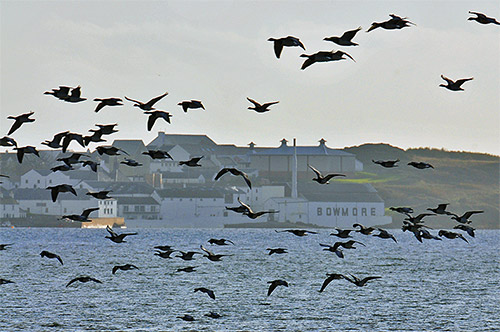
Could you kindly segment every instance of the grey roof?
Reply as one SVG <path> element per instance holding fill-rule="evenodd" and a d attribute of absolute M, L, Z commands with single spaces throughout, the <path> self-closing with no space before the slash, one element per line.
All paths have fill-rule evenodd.
<path fill-rule="evenodd" d="M 149 148 L 156 146 L 169 145 L 178 145 L 182 146 L 191 144 L 192 145 L 201 145 L 216 146 L 216 143 L 210 139 L 207 135 L 202 135 L 180 134 L 166 134 L 163 132 L 158 132 L 158 136 L 146 146 Z"/>
<path fill-rule="evenodd" d="M 348 156 L 354 156 L 354 155 L 343 151 L 329 148 L 324 145 L 320 145 L 318 146 L 297 146 L 296 151 L 297 155 L 325 155 Z M 276 148 L 253 148 L 251 154 L 256 155 L 294 155 L 294 147 L 292 146 L 283 145 Z"/>
<path fill-rule="evenodd" d="M 159 201 L 158 203 L 153 197 L 128 197 L 124 196 L 126 197 L 116 197 L 117 203 L 119 205 L 159 205 Z"/>
<path fill-rule="evenodd" d="M 116 147 L 121 149 L 125 151 L 131 155 L 131 156 L 136 155 L 143 154 L 141 153 L 147 151 L 147 149 L 143 141 L 141 140 L 114 140 L 112 144 L 113 147 Z"/>
<path fill-rule="evenodd" d="M 46 176 L 52 173 L 53 172 L 49 169 L 33 169 L 34 171 L 43 176 Z M 25 173 L 25 174 L 29 172 L 29 171 Z"/>
<path fill-rule="evenodd" d="M 327 185 L 321 185 L 314 183 L 310 184 L 298 184 L 298 193 L 309 201 L 316 202 L 384 202 L 378 194 L 374 188 L 369 184 L 347 183 L 331 183 Z"/>
<path fill-rule="evenodd" d="M 65 173 L 67 175 L 72 179 L 85 180 L 83 181 L 92 180 L 97 180 L 98 177 L 96 172 L 94 172 L 90 170 L 72 170 Z"/>

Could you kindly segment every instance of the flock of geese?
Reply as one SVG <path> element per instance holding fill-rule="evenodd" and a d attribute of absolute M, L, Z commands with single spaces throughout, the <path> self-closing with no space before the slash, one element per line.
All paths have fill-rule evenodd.
<path fill-rule="evenodd" d="M 418 241 L 429 240 L 454 239 L 459 238 L 468 242 L 463 234 L 440 229 L 436 235 L 431 234 L 423 219 L 430 216 L 447 215 L 458 223 L 452 228 L 464 231 L 470 236 L 474 238 L 474 229 L 471 225 L 470 217 L 483 211 L 468 211 L 461 215 L 446 211 L 448 204 L 440 204 L 435 208 L 427 208 L 431 213 L 421 213 L 415 216 L 412 207 L 393 207 L 389 209 L 407 216 L 403 221 L 402 230 L 412 232 Z M 344 250 L 355 250 L 357 245 L 366 246 L 360 241 L 352 239 L 351 233 L 358 233 L 364 236 L 373 236 L 398 242 L 396 238 L 386 230 L 378 227 L 369 227 L 356 223 L 352 229 L 337 229 L 331 235 L 348 241 L 337 241 L 333 245 L 318 243 L 322 250 L 335 253 L 338 258 L 344 259 Z M 84 148 L 92 142 L 97 143 L 104 142 L 103 136 L 118 132 L 114 128 L 117 124 L 97 125 L 98 129 L 90 129 L 91 134 L 84 135 L 67 131 L 55 134 L 52 140 L 43 142 L 46 146 L 66 152 L 71 142 L 75 141 Z M 33 112 L 7 117 L 14 121 L 6 136 L 0 138 L 0 146 L 12 147 L 17 153 L 18 162 L 22 163 L 24 155 L 29 154 L 40 155 L 34 146 L 18 147 L 16 141 L 9 136 L 14 133 L 24 124 L 34 122 Z M 182 251 L 167 245 L 153 247 L 155 251 L 154 255 L 164 259 L 178 258 L 188 262 L 194 260 L 196 255 L 202 256 L 213 262 L 221 261 L 228 254 L 216 254 L 200 244 L 201 251 Z M 147 130 L 150 132 L 159 118 L 171 124 L 171 113 L 155 109 L 155 104 L 169 94 L 166 92 L 146 102 L 124 97 L 128 101 L 148 115 Z M 350 55 L 343 51 L 320 51 L 311 55 L 301 54 L 306 59 L 302 65 L 302 70 L 316 63 L 342 60 L 348 58 L 355 61 Z M 381 276 L 368 276 L 361 278 L 351 274 L 328 273 L 318 292 L 323 292 L 333 280 L 345 280 L 359 287 L 367 286 L 368 282 L 382 278 Z M 44 93 L 65 102 L 72 103 L 84 102 L 87 98 L 82 98 L 80 85 L 76 87 L 60 86 Z M 79 159 L 90 156 L 80 153 L 73 153 L 69 157 L 57 159 L 63 163 L 51 169 L 55 171 L 68 171 L 74 169 L 73 165 L 80 164 L 84 167 L 89 166 L 93 171 L 97 171 L 97 161 Z M 396 30 L 416 25 L 405 17 L 390 14 L 390 20 L 372 23 L 367 32 L 377 29 Z M 273 42 L 275 55 L 279 60 L 284 47 L 299 47 L 305 50 L 304 44 L 296 37 L 288 36 L 281 38 L 271 38 L 267 40 Z M 344 33 L 340 36 L 325 37 L 324 40 L 343 46 L 358 46 L 353 40 L 362 27 Z M 238 198 L 239 206 L 225 208 L 236 213 L 240 213 L 254 219 L 268 213 L 275 213 L 280 211 L 253 211 L 251 207 Z M 51 200 L 55 203 L 60 193 L 77 194 L 73 187 L 67 183 L 45 188 L 51 192 Z M 235 168 L 223 168 L 215 175 L 214 182 L 226 174 L 242 177 L 247 186 L 251 189 L 251 182 L 247 174 Z M 96 113 L 107 107 L 124 105 L 121 98 L 111 97 L 93 99 L 98 103 L 95 109 Z M 321 185 L 328 184 L 331 179 L 346 175 L 334 173 L 324 175 L 312 165 L 308 165 L 316 177 L 311 179 Z M 473 78 L 453 80 L 441 75 L 446 84 L 439 85 L 453 91 L 463 91 L 462 85 Z M 108 226 L 106 238 L 115 243 L 126 243 L 125 238 L 139 233 L 117 233 Z M 280 101 L 261 103 L 247 97 L 252 106 L 247 108 L 258 113 L 268 112 L 270 107 Z M 65 215 L 61 218 L 77 222 L 88 222 L 90 214 L 99 208 L 86 209 L 79 215 Z M 129 155 L 126 151 L 110 146 L 97 146 L 96 151 L 101 155 Z M 469 11 L 474 16 L 467 18 L 482 24 L 500 24 L 497 20 L 481 13 Z M 185 113 L 190 109 L 205 109 L 200 100 L 188 100 L 177 103 Z M 267 296 L 270 296 L 279 286 L 288 287 L 289 283 L 282 279 L 268 280 Z M 102 284 L 101 280 L 88 276 L 79 276 L 67 282 L 66 287 L 72 286 L 75 282 L 84 283 L 92 282 Z M 173 159 L 166 151 L 156 150 L 149 150 L 143 154 L 148 155 L 153 159 Z M 317 232 L 301 229 L 285 229 L 277 232 L 286 232 L 299 237 L 317 234 Z M 128 271 L 140 268 L 132 264 L 114 265 L 110 272 L 114 275 L 119 271 Z M 397 167 L 398 160 L 371 160 L 376 164 L 386 168 Z M 236 245 L 229 239 L 209 239 L 208 244 L 221 246 Z M 178 162 L 188 167 L 199 167 L 202 156 Z M 40 253 L 41 258 L 56 259 L 63 266 L 63 259 L 57 254 L 45 250 Z M 203 293 L 215 300 L 216 296 L 214 291 L 205 287 L 198 287 L 193 291 Z M 97 199 L 108 199 L 109 190 L 86 194 Z M 407 165 L 420 169 L 434 168 L 430 164 L 422 162 L 411 162 Z M 268 255 L 279 254 L 287 254 L 287 248 L 267 248 Z M 131 167 L 142 166 L 139 162 L 126 157 L 121 163 Z M 177 269 L 177 273 L 196 273 L 195 265 Z M 196 321 L 192 315 L 176 316 L 185 321 Z M 223 316 L 213 311 L 204 315 L 216 319 Z M 5 250 L 13 244 L 0 244 L 0 250 Z M 9 280 L 0 278 L 0 284 L 14 283 Z M 173 252 L 180 255 L 172 256 Z"/>

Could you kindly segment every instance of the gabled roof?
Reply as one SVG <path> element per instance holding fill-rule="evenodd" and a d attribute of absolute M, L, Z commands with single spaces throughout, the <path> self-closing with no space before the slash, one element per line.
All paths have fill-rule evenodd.
<path fill-rule="evenodd" d="M 182 146 L 191 144 L 192 145 L 197 145 L 216 146 L 216 143 L 210 139 L 207 135 L 201 135 L 179 134 L 168 134 L 168 135 L 163 132 L 158 132 L 158 136 L 146 146 L 149 148 L 156 146 L 169 145 L 178 145 Z"/>
<path fill-rule="evenodd" d="M 36 200 L 51 201 L 51 191 L 46 189 L 40 188 L 16 188 L 18 189 L 13 189 L 14 197 L 17 201 L 24 200 Z M 57 201 L 76 200 L 83 200 L 87 201 L 91 198 L 86 194 L 88 191 L 84 189 L 75 189 L 77 197 L 70 193 L 60 193 L 57 198 Z"/>
<path fill-rule="evenodd" d="M 119 182 L 97 181 L 85 181 L 88 185 L 96 190 L 111 190 L 112 192 L 109 196 L 140 194 L 151 195 L 155 190 L 152 186 L 144 182 Z"/>

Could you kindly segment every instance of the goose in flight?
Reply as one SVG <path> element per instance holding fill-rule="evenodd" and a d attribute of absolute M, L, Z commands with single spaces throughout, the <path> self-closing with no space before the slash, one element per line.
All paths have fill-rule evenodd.
<path fill-rule="evenodd" d="M 216 181 L 225 174 L 229 172 L 230 173 L 235 176 L 241 176 L 244 180 L 250 189 L 252 188 L 251 186 L 251 182 L 247 174 L 246 173 L 235 168 L 222 168 L 217 174 L 214 179 L 214 181 Z"/>
<path fill-rule="evenodd" d="M 467 232 L 469 236 L 474 237 L 475 237 L 475 232 L 474 234 L 475 228 L 472 227 L 466 224 L 459 224 L 452 228 L 457 229 L 459 229 Z"/>
<path fill-rule="evenodd" d="M 264 103 L 265 104 L 261 104 L 252 99 L 248 97 L 247 96 L 247 100 L 251 102 L 254 106 L 247 107 L 249 108 L 247 109 L 253 110 L 258 113 L 264 113 L 270 111 L 269 107 L 275 104 L 279 103 L 279 101 Z"/>
<path fill-rule="evenodd" d="M 143 164 L 136 161 L 132 159 L 126 158 L 124 160 L 119 163 L 122 164 L 132 167 L 136 167 L 143 166 Z"/>
<path fill-rule="evenodd" d="M 301 70 L 303 70 L 315 63 L 320 62 L 327 62 L 348 59 L 343 56 L 346 56 L 352 60 L 352 61 L 356 62 L 352 56 L 345 52 L 339 50 L 337 51 L 321 51 L 314 54 L 309 55 L 305 54 L 301 54 L 300 57 L 304 57 L 307 58 L 301 66 Z"/>
<path fill-rule="evenodd" d="M 345 175 L 344 174 L 334 173 L 330 173 L 324 176 L 320 173 L 317 169 L 310 165 L 307 166 L 316 174 L 316 178 L 311 179 L 314 181 L 315 181 L 320 184 L 329 184 L 330 179 L 334 178 L 335 177 L 341 176 L 345 177 Z"/>
<path fill-rule="evenodd" d="M 378 164 L 386 168 L 388 168 L 397 167 L 396 163 L 400 161 L 399 159 L 395 159 L 397 160 L 390 161 L 376 160 L 378 161 L 372 160 L 373 163 Z"/>
<path fill-rule="evenodd" d="M 211 298 L 214 300 L 215 300 L 215 296 L 214 291 L 204 287 L 194 288 L 194 292 L 198 292 L 198 291 L 206 294 Z"/>
<path fill-rule="evenodd" d="M 448 78 L 443 75 L 441 75 L 441 78 L 447 82 L 447 84 L 440 84 L 439 87 L 443 87 L 449 89 L 447 90 L 456 91 L 463 91 L 465 90 L 461 87 L 463 83 L 467 82 L 468 81 L 473 80 L 473 77 L 469 78 L 461 79 L 454 81 Z"/>
<path fill-rule="evenodd" d="M 177 318 L 179 318 L 185 321 L 195 321 L 195 318 L 193 316 L 186 314 L 182 316 L 177 316 Z"/>
<path fill-rule="evenodd" d="M 174 252 L 178 250 L 176 250 L 171 249 L 165 250 L 161 249 L 163 250 L 155 250 L 157 251 L 153 254 L 162 258 L 172 259 L 173 257 L 169 256 Z"/>
<path fill-rule="evenodd" d="M 246 204 L 242 202 L 241 201 L 238 196 L 238 199 L 237 199 L 241 206 L 244 207 L 245 211 L 241 213 L 252 219 L 255 219 L 265 214 L 277 213 L 280 211 L 259 211 L 255 212 Z"/>
<path fill-rule="evenodd" d="M 274 51 L 277 58 L 279 59 L 282 52 L 282 50 L 284 46 L 289 47 L 300 47 L 304 50 L 306 49 L 305 48 L 301 41 L 297 38 L 292 36 L 286 36 L 288 37 L 278 38 L 269 38 L 268 41 L 273 42 L 274 46 Z"/>
<path fill-rule="evenodd" d="M 215 244 L 220 246 L 224 245 L 228 245 L 228 243 L 231 243 L 233 246 L 234 244 L 235 243 L 230 240 L 224 239 L 225 238 L 217 239 L 212 238 L 208 240 L 208 243 L 213 244 L 211 245 Z"/>
<path fill-rule="evenodd" d="M 93 172 L 97 172 L 97 166 L 99 165 L 98 163 L 91 160 L 86 160 L 84 161 L 80 161 L 78 162 L 82 164 L 82 167 L 90 166 L 90 167 Z"/>
<path fill-rule="evenodd" d="M 130 155 L 127 152 L 119 148 L 112 146 L 97 146 L 99 147 L 95 147 L 100 156 L 101 155 L 105 154 L 110 156 L 121 155 L 120 152 L 122 152 L 126 154 L 126 155 Z"/>
<path fill-rule="evenodd" d="M 112 270 L 112 274 L 115 274 L 118 270 L 127 271 L 133 269 L 140 269 L 136 266 L 131 264 L 127 264 L 123 265 L 118 265 L 113 267 Z"/>
<path fill-rule="evenodd" d="M 340 258 L 344 258 L 344 255 L 342 250 L 338 248 L 340 246 L 338 245 L 331 246 L 329 245 L 320 243 L 319 245 L 326 248 L 322 249 L 325 251 L 329 251 L 334 253 Z"/>
<path fill-rule="evenodd" d="M 99 102 L 99 103 L 94 111 L 96 113 L 98 113 L 100 110 L 106 106 L 119 106 L 123 105 L 122 100 L 123 99 L 117 98 L 105 98 L 103 99 L 99 98 L 95 98 L 94 101 Z"/>
<path fill-rule="evenodd" d="M 63 261 L 59 255 L 49 252 L 44 250 L 40 254 L 41 258 L 46 257 L 50 259 L 57 259 L 63 266 Z"/>
<path fill-rule="evenodd" d="M 423 162 L 409 162 L 408 165 L 411 166 L 416 167 L 414 168 L 421 169 L 434 168 L 431 164 Z"/>
<path fill-rule="evenodd" d="M 443 237 L 443 236 L 449 239 L 461 238 L 463 240 L 468 243 L 469 243 L 467 239 L 461 234 L 445 230 L 440 230 L 438 233 L 439 236 Z"/>
<path fill-rule="evenodd" d="M 305 236 L 309 233 L 310 234 L 318 234 L 317 232 L 300 229 L 286 229 L 288 230 L 278 231 L 277 230 L 275 231 L 279 233 L 284 232 L 288 232 L 300 237 Z"/>
<path fill-rule="evenodd" d="M 73 133 L 69 132 L 64 137 L 62 141 L 62 152 L 64 153 L 66 152 L 69 145 L 73 140 L 77 141 L 81 147 L 85 147 L 86 146 L 85 144 L 83 135 L 77 133 Z"/>
<path fill-rule="evenodd" d="M 27 146 L 23 147 L 16 147 L 13 149 L 17 151 L 16 155 L 19 163 L 22 163 L 23 159 L 25 154 L 34 154 L 38 157 L 40 157 L 39 153 L 34 146 Z"/>
<path fill-rule="evenodd" d="M 57 89 L 53 89 L 50 91 L 43 92 L 45 93 L 43 94 L 52 95 L 60 100 L 64 100 L 69 97 L 69 94 L 71 87 L 67 86 L 59 86 L 59 88 Z"/>
<path fill-rule="evenodd" d="M 277 254 L 283 254 L 288 253 L 286 248 L 266 248 L 268 249 L 265 249 L 269 251 L 268 255 Z"/>
<path fill-rule="evenodd" d="M 46 140 L 40 144 L 42 144 L 45 145 L 51 148 L 57 149 L 62 147 L 61 142 L 64 137 L 71 132 L 68 131 L 66 131 L 54 135 L 52 141 Z"/>
<path fill-rule="evenodd" d="M 179 268 L 175 271 L 178 272 L 184 272 L 188 273 L 195 272 L 197 271 L 195 269 L 198 267 L 194 266 L 188 266 L 183 268 Z"/>
<path fill-rule="evenodd" d="M 335 243 L 333 246 L 331 251 L 335 251 L 341 246 L 346 249 L 356 249 L 356 247 L 354 247 L 354 244 L 360 244 L 364 246 L 366 245 L 358 241 L 352 240 L 348 240 L 350 241 L 342 242 L 340 241 Z"/>
<path fill-rule="evenodd" d="M 278 279 L 276 280 L 275 280 L 267 282 L 270 285 L 268 289 L 267 296 L 270 296 L 275 289 L 279 286 L 283 286 L 287 287 L 290 285 L 284 280 Z"/>
<path fill-rule="evenodd" d="M 352 41 L 352 40 L 357 33 L 358 32 L 363 28 L 359 27 L 356 29 L 344 32 L 342 36 L 340 37 L 334 36 L 330 37 L 326 37 L 322 40 L 329 41 L 330 41 L 342 46 L 358 46 L 358 44 L 353 42 Z"/>
<path fill-rule="evenodd" d="M 470 14 L 476 15 L 476 17 L 469 17 L 468 20 L 474 20 L 481 24 L 488 24 L 492 23 L 498 25 L 500 25 L 500 21 L 499 23 L 495 18 L 486 16 L 485 14 L 477 12 L 469 11 Z"/>
<path fill-rule="evenodd" d="M 411 216 L 411 214 L 407 213 L 405 213 L 407 216 L 408 217 L 403 220 L 407 220 L 410 222 L 415 224 L 416 223 L 423 223 L 423 218 L 427 216 L 434 216 L 437 214 L 428 213 L 424 213 L 420 214 L 415 217 Z"/>
<path fill-rule="evenodd" d="M 205 156 L 200 156 L 202 157 L 194 157 L 189 160 L 185 161 L 181 161 L 180 160 L 179 165 L 185 165 L 191 167 L 199 167 L 203 166 L 197 163 Z"/>
<path fill-rule="evenodd" d="M 147 125 L 147 130 L 150 131 L 153 127 L 157 119 L 161 118 L 165 120 L 166 122 L 170 124 L 171 123 L 170 118 L 173 116 L 168 112 L 155 110 L 153 111 L 147 111 L 143 113 L 145 114 L 149 114 Z"/>
<path fill-rule="evenodd" d="M 0 139 L 0 146 L 4 146 L 9 147 L 13 146 L 17 147 L 17 142 L 13 139 L 9 137 L 5 136 L 1 138 Z"/>
<path fill-rule="evenodd" d="M 342 229 L 336 228 L 334 230 L 338 231 L 336 232 L 338 233 L 330 233 L 331 236 L 336 236 L 340 238 L 352 238 L 351 234 L 349 233 L 355 230 L 346 229 Z"/>
<path fill-rule="evenodd" d="M 89 220 L 88 218 L 91 212 L 99 210 L 99 208 L 90 208 L 83 210 L 83 211 L 81 215 L 63 215 L 61 219 L 68 219 L 73 221 L 86 222 L 91 222 L 90 218 Z"/>
<path fill-rule="evenodd" d="M 452 215 L 451 219 L 453 219 L 460 223 L 466 224 L 470 224 L 471 222 L 472 221 L 468 220 L 473 214 L 477 214 L 485 212 L 481 210 L 476 210 L 478 211 L 469 211 L 465 212 L 462 216 L 459 216 L 453 213 L 450 213 L 450 215 Z"/>
<path fill-rule="evenodd" d="M 211 311 L 208 313 L 203 315 L 210 318 L 217 319 L 222 317 L 223 316 L 215 312 Z"/>
<path fill-rule="evenodd" d="M 94 198 L 102 200 L 106 199 L 110 199 L 113 198 L 107 195 L 112 191 L 108 190 L 107 191 L 91 192 L 87 192 L 86 195 L 94 197 Z"/>
<path fill-rule="evenodd" d="M 230 256 L 232 255 L 219 254 L 215 254 L 210 251 L 204 247 L 205 246 L 200 245 L 200 249 L 207 253 L 208 254 L 203 256 L 205 257 L 211 261 L 220 261 L 222 257 L 226 256 Z"/>
<path fill-rule="evenodd" d="M 13 281 L 1 278 L 0 279 L 0 285 L 4 284 L 13 283 L 14 283 Z"/>
<path fill-rule="evenodd" d="M 123 239 L 127 236 L 132 235 L 137 235 L 137 233 L 136 232 L 130 233 L 126 233 L 118 234 L 112 230 L 112 228 L 108 226 L 106 226 L 106 229 L 110 235 L 105 237 L 116 243 L 120 243 L 127 242 Z"/>
<path fill-rule="evenodd" d="M 100 128 L 98 129 L 90 129 L 89 131 L 91 132 L 98 133 L 102 136 L 103 135 L 109 135 L 118 132 L 118 130 L 115 130 L 114 127 L 118 125 L 116 123 L 114 124 L 105 124 L 107 125 L 100 124 L 96 124 L 94 125 Z"/>
<path fill-rule="evenodd" d="M 34 114 L 33 110 L 32 112 L 26 113 L 16 116 L 9 116 L 6 118 L 15 120 L 15 121 L 9 130 L 8 134 L 6 135 L 8 136 L 15 132 L 16 130 L 20 128 L 23 123 L 28 123 L 33 122 L 36 120 L 29 117 Z"/>
<path fill-rule="evenodd" d="M 125 99 L 129 101 L 131 101 L 135 103 L 133 106 L 138 107 L 143 110 L 146 111 L 154 110 L 155 108 L 152 106 L 168 94 L 168 92 L 165 92 L 165 93 L 148 101 L 147 103 L 144 103 L 140 101 L 129 98 L 125 96 Z"/>
<path fill-rule="evenodd" d="M 93 282 L 102 284 L 103 283 L 99 280 L 88 276 L 83 276 L 81 277 L 77 277 L 71 280 L 67 283 L 66 287 L 70 286 L 72 284 L 77 281 L 80 282 L 84 283 L 92 281 Z"/>
<path fill-rule="evenodd" d="M 379 228 L 376 229 L 379 231 L 379 234 L 374 234 L 373 236 L 379 237 L 383 239 L 393 239 L 393 241 L 397 243 L 397 241 L 395 237 L 387 231 L 383 229 Z"/>
<path fill-rule="evenodd" d="M 390 207 L 389 209 L 396 212 L 403 214 L 407 214 L 415 212 L 414 211 L 412 208 L 408 207 Z"/>
<path fill-rule="evenodd" d="M 70 185 L 68 184 L 59 184 L 61 185 L 50 186 L 45 189 L 50 190 L 51 190 L 51 197 L 53 202 L 56 202 L 57 198 L 59 193 L 69 192 L 73 194 L 75 196 L 77 196 L 76 190 Z"/>
<path fill-rule="evenodd" d="M 367 227 L 361 224 L 357 223 L 356 223 L 352 225 L 354 226 L 352 227 L 359 227 L 359 229 L 355 230 L 355 231 L 360 233 L 364 235 L 368 235 L 372 234 L 372 232 L 376 229 L 373 227 Z"/>
<path fill-rule="evenodd" d="M 359 287 L 365 286 L 368 281 L 378 279 L 382 277 L 380 276 L 371 276 L 360 279 L 357 277 L 351 274 L 349 275 L 353 278 L 352 279 L 346 276 L 344 276 L 344 278 Z"/>
<path fill-rule="evenodd" d="M 168 158 L 172 160 L 174 160 L 173 159 L 169 153 L 165 151 L 159 150 L 148 150 L 147 152 L 143 152 L 142 154 L 150 156 L 153 159 L 164 159 Z"/>
<path fill-rule="evenodd" d="M 87 100 L 86 98 L 82 98 L 81 95 L 81 88 L 82 87 L 78 86 L 75 88 L 71 89 L 70 95 L 65 98 L 61 99 L 67 102 L 76 103 Z"/>
<path fill-rule="evenodd" d="M 179 256 L 180 255 L 175 256 L 187 261 L 188 260 L 193 260 L 194 258 L 193 256 L 196 254 L 204 255 L 203 254 L 199 252 L 191 251 L 186 252 L 178 250 L 178 253 L 179 251 L 181 255 Z"/>
<path fill-rule="evenodd" d="M 5 250 L 6 250 L 6 247 L 13 245 L 11 244 L 0 244 L 0 251 Z"/>
<path fill-rule="evenodd" d="M 383 22 L 377 23 L 379 22 L 373 22 L 369 29 L 365 32 L 369 32 L 379 27 L 387 30 L 400 29 L 405 28 L 403 27 L 408 27 L 411 25 L 415 25 L 414 23 L 407 20 L 407 17 L 403 18 L 393 14 L 390 14 L 391 19 L 388 20 Z"/>
<path fill-rule="evenodd" d="M 326 273 L 327 277 L 324 281 L 319 291 L 320 293 L 323 292 L 326 287 L 334 280 L 345 279 L 344 275 L 335 273 Z"/>
<path fill-rule="evenodd" d="M 419 231 L 419 237 L 418 235 L 417 240 L 420 236 L 421 239 L 426 239 L 443 240 L 440 237 L 432 235 L 427 229 L 421 228 Z"/>
<path fill-rule="evenodd" d="M 192 100 L 188 101 L 183 101 L 177 104 L 183 108 L 183 111 L 187 113 L 188 109 L 194 109 L 201 108 L 204 110 L 205 110 L 204 106 L 203 106 L 201 101 L 195 100 Z"/>
<path fill-rule="evenodd" d="M 448 203 L 444 204 L 440 204 L 435 208 L 427 208 L 427 210 L 428 210 L 435 213 L 436 214 L 446 215 L 450 215 L 452 214 L 448 211 L 446 211 L 447 206 L 450 204 Z"/>

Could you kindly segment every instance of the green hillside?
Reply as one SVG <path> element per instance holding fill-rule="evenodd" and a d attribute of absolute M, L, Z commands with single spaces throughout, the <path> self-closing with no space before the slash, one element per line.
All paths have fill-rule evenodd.
<path fill-rule="evenodd" d="M 404 150 L 387 144 L 363 144 L 365 145 L 344 148 L 344 151 L 352 153 L 364 164 L 364 171 L 357 173 L 355 177 L 344 181 L 352 181 L 370 183 L 374 186 L 385 201 L 387 207 L 394 206 L 408 206 L 413 208 L 417 214 L 426 212 L 426 208 L 435 207 L 441 203 L 449 203 L 448 210 L 460 215 L 469 210 L 485 210 L 483 214 L 474 215 L 471 219 L 473 228 L 500 228 L 500 214 L 499 210 L 500 190 L 500 157 L 492 155 L 466 152 L 457 152 L 435 149 L 424 148 Z M 455 225 L 455 221 L 446 216 L 427 217 L 425 221 L 432 227 L 451 227 Z M 372 160 L 390 160 L 401 159 L 396 168 L 385 168 L 372 162 Z M 423 161 L 431 164 L 435 168 L 421 170 L 407 165 L 409 161 Z M 395 213 L 393 227 L 399 227 L 405 216 Z"/>

